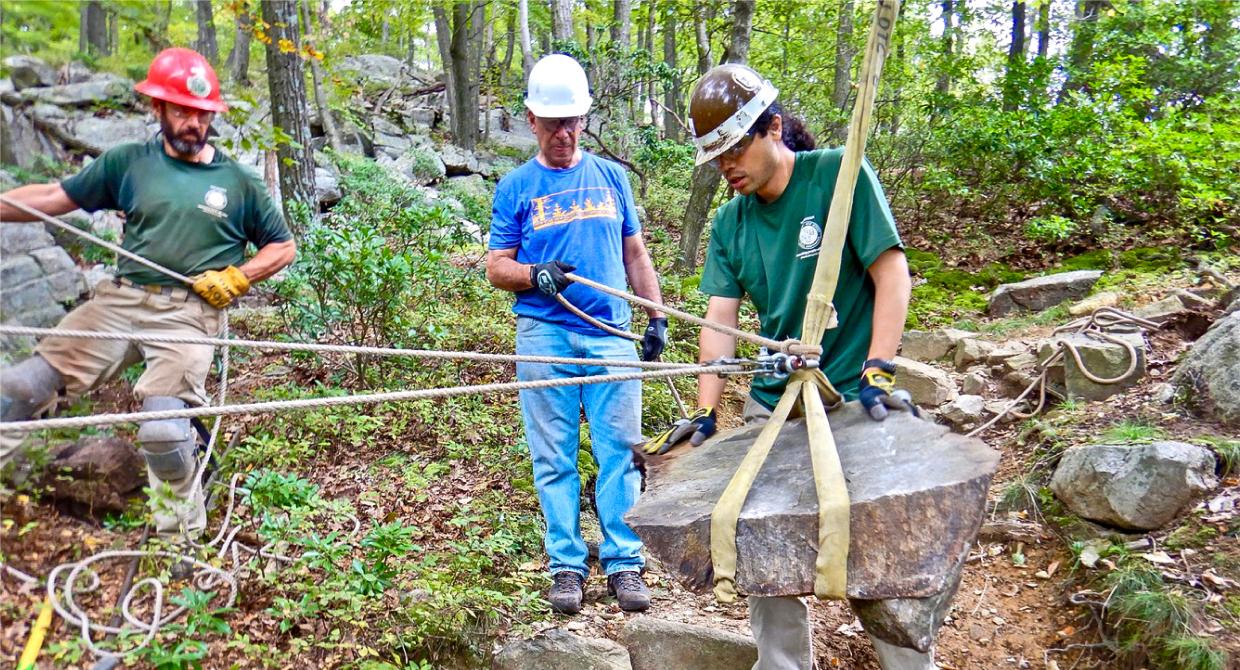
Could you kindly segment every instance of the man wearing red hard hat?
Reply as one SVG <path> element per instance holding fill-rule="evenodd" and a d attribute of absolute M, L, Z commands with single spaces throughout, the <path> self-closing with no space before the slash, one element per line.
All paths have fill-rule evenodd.
<path fill-rule="evenodd" d="M 280 210 L 258 177 L 208 143 L 208 131 L 215 114 L 226 110 L 216 75 L 208 61 L 192 49 L 170 48 L 157 55 L 136 91 L 148 96 L 162 132 L 150 142 L 122 144 L 106 151 L 81 172 L 59 183 L 25 185 L 2 194 L 6 198 L 54 217 L 74 210 L 121 210 L 125 215 L 123 248 L 194 280 L 190 291 L 177 280 L 120 256 L 117 277 L 96 284 L 92 298 L 68 314 L 57 327 L 64 329 L 207 337 L 220 334 L 223 310 L 255 282 L 269 278 L 294 260 L 295 244 Z M 39 342 L 32 357 L 0 371 L 0 421 L 26 420 L 52 407 L 62 392 L 73 397 L 96 389 L 139 360 L 146 366 L 133 389 L 145 412 L 207 404 L 205 384 L 214 353 L 213 346 L 48 337 Z M 197 435 L 188 418 L 142 422 L 137 438 L 148 472 L 156 530 L 174 540 L 196 537 L 206 525 L 203 491 L 197 478 Z M 12 459 L 20 443 L 20 433 L 0 433 L 0 467 Z M 15 207 L 0 202 L 0 222 L 37 220 Z M 246 245 L 253 243 L 258 252 L 246 261 Z"/>

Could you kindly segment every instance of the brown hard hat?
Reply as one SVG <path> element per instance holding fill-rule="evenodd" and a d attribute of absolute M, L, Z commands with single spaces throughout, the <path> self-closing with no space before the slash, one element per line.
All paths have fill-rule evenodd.
<path fill-rule="evenodd" d="M 737 64 L 723 64 L 710 69 L 696 83 L 692 92 L 689 109 L 689 125 L 697 148 L 696 165 L 704 164 L 714 158 L 744 137 L 758 117 L 776 98 L 778 91 L 764 78 L 748 66 Z"/>

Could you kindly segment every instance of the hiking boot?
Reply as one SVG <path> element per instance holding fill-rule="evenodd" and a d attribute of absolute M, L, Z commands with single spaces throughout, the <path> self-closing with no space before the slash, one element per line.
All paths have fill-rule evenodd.
<path fill-rule="evenodd" d="M 608 593 L 615 596 L 622 610 L 627 611 L 644 611 L 649 608 L 651 597 L 649 591 L 640 575 L 637 571 L 620 571 L 608 576 Z"/>
<path fill-rule="evenodd" d="M 549 590 L 547 598 L 555 612 L 566 614 L 576 614 L 582 609 L 584 578 L 574 570 L 565 570 L 552 574 L 553 584 Z"/>

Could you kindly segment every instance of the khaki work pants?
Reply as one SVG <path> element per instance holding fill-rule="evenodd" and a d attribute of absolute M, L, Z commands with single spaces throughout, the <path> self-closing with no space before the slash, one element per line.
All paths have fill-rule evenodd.
<path fill-rule="evenodd" d="M 760 597 L 750 595 L 747 600 L 750 614 L 750 623 L 758 649 L 758 660 L 752 670 L 808 670 L 813 669 L 812 633 L 808 606 L 802 597 L 792 596 Z M 937 670 L 932 654 L 895 646 L 869 635 L 884 670 Z M 765 424 L 770 418 L 772 412 L 749 396 L 743 408 L 742 417 L 746 426 Z"/>
<path fill-rule="evenodd" d="M 215 350 L 211 346 L 52 337 L 42 339 L 35 351 L 63 376 L 68 396 L 76 397 L 97 389 L 135 363 L 145 360 L 146 368 L 134 386 L 134 396 L 140 402 L 149 397 L 162 396 L 179 398 L 194 407 L 209 403 L 205 385 Z M 158 293 L 106 280 L 96 285 L 93 297 L 67 315 L 58 325 L 60 329 L 210 337 L 219 336 L 223 314 L 186 288 L 173 288 L 170 293 Z M 157 533 L 167 536 L 186 535 L 196 537 L 206 526 L 204 495 L 198 482 L 191 476 L 176 480 L 161 480 L 148 468 L 149 486 L 157 493 L 151 498 Z M 171 497 L 159 494 L 171 488 Z"/>

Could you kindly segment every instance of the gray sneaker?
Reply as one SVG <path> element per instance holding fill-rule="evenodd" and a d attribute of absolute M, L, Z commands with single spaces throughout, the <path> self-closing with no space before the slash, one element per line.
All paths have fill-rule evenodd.
<path fill-rule="evenodd" d="M 620 571 L 608 576 L 608 593 L 615 596 L 622 610 L 627 611 L 644 611 L 649 608 L 651 598 L 650 593 L 638 571 Z"/>
<path fill-rule="evenodd" d="M 582 607 L 584 579 L 578 572 L 571 570 L 565 570 L 552 574 L 553 582 L 547 597 L 554 611 L 563 614 L 577 614 Z"/>

